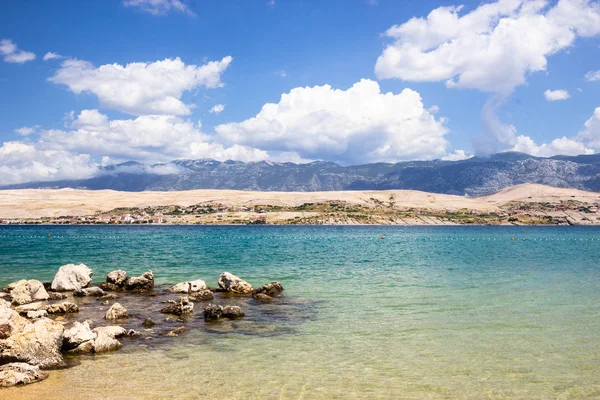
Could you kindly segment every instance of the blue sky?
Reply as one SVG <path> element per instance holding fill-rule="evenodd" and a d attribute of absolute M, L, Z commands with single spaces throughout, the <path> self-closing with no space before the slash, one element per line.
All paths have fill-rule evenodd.
<path fill-rule="evenodd" d="M 418 159 L 460 159 L 476 154 L 516 150 L 540 156 L 600 152 L 600 3 L 596 0 L 504 0 L 483 2 L 371 0 L 231 0 L 215 1 L 155 0 L 126 0 L 38 2 L 35 7 L 17 0 L 5 0 L 0 7 L 0 184 L 89 176 L 97 173 L 98 165 L 133 160 L 152 163 L 181 158 L 203 158 L 305 162 L 321 158 L 347 164 Z"/>

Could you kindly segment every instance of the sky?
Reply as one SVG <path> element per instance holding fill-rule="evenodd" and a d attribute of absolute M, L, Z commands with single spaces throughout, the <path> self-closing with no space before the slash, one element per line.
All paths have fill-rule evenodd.
<path fill-rule="evenodd" d="M 137 160 L 154 173 L 173 173 L 172 166 L 156 165 L 178 159 L 202 159 L 286 162 L 334 161 L 343 165 L 437 159 L 455 160 L 507 151 L 518 151 L 541 157 L 600 153 L 600 0 L 504 0 L 492 1 L 424 0 L 419 2 L 401 0 L 117 0 L 38 2 L 0 1 L 0 184 L 86 178 L 98 175 L 101 166 Z"/>

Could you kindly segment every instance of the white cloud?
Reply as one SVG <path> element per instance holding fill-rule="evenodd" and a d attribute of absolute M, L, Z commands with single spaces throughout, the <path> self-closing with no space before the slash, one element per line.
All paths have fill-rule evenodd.
<path fill-rule="evenodd" d="M 56 59 L 60 59 L 64 58 L 64 57 L 57 53 L 52 52 L 48 52 L 44 55 L 43 60 L 46 61 Z"/>
<path fill-rule="evenodd" d="M 377 82 L 363 79 L 347 90 L 334 89 L 329 85 L 310 87 L 298 87 L 283 95 L 278 104 L 266 103 L 256 116 L 242 122 L 218 125 L 215 129 L 219 137 L 229 143 L 243 144 L 270 152 L 296 152 L 301 158 L 334 160 L 344 163 L 358 163 L 376 161 L 392 161 L 437 158 L 446 155 L 447 140 L 443 137 L 447 132 L 443 117 L 438 120 L 424 107 L 419 93 L 406 88 L 400 94 L 382 93 Z"/>
<path fill-rule="evenodd" d="M 129 7 L 137 8 L 142 11 L 153 15 L 162 16 L 166 15 L 172 11 L 180 12 L 191 16 L 195 16 L 195 13 L 191 11 L 184 1 L 180 0 L 124 0 L 123 2 L 124 6 Z"/>
<path fill-rule="evenodd" d="M 571 97 L 568 91 L 560 89 L 561 90 L 547 90 L 543 93 L 547 101 L 554 101 L 565 100 Z"/>
<path fill-rule="evenodd" d="M 379 78 L 398 78 L 409 81 L 445 81 L 448 87 L 471 88 L 489 92 L 506 94 L 525 82 L 526 74 L 546 70 L 547 57 L 572 45 L 577 37 L 592 37 L 600 34 L 600 3 L 589 0 L 561 0 L 553 7 L 549 8 L 546 0 L 501 0 L 481 5 L 470 12 L 461 14 L 463 6 L 442 7 L 435 9 L 425 18 L 413 18 L 403 24 L 393 26 L 384 34 L 395 41 L 387 46 L 377 61 L 375 71 Z"/>
<path fill-rule="evenodd" d="M 600 151 L 600 107 L 597 107 L 594 111 L 593 115 L 586 121 L 584 125 L 584 129 L 578 133 L 577 138 L 580 141 L 584 143 L 588 146 L 592 147 L 599 151 Z"/>
<path fill-rule="evenodd" d="M 281 78 L 285 78 L 288 77 L 288 76 L 285 70 L 278 70 L 280 71 L 276 71 L 275 74 Z"/>
<path fill-rule="evenodd" d="M 36 133 L 39 128 L 39 126 L 37 125 L 35 126 L 27 127 L 23 127 L 16 129 L 15 130 L 16 133 L 22 136 L 27 136 Z"/>
<path fill-rule="evenodd" d="M 596 70 L 598 71 L 589 71 L 585 76 L 586 80 L 591 81 L 600 81 L 600 70 Z"/>
<path fill-rule="evenodd" d="M 77 94 L 85 92 L 91 93 L 97 96 L 102 106 L 134 115 L 156 114 L 189 115 L 194 105 L 182 103 L 181 99 L 183 92 L 203 87 L 208 88 L 222 87 L 221 76 L 232 61 L 232 57 L 228 56 L 219 61 L 212 61 L 200 66 L 192 65 L 186 65 L 180 58 L 168 59 L 151 63 L 131 63 L 124 66 L 117 64 L 107 64 L 96 68 L 89 62 L 78 60 L 65 60 L 54 76 L 48 78 L 52 82 L 65 85 L 73 92 Z"/>
<path fill-rule="evenodd" d="M 34 60 L 36 57 L 34 53 L 18 49 L 17 45 L 12 42 L 12 40 L 4 39 L 0 41 L 0 55 L 4 56 L 3 58 L 5 62 L 22 64 L 23 63 Z"/>
<path fill-rule="evenodd" d="M 450 153 L 443 157 L 441 159 L 445 161 L 457 161 L 467 159 L 473 157 L 473 154 L 470 153 L 463 150 L 455 150 L 454 152 Z"/>
<path fill-rule="evenodd" d="M 208 111 L 211 113 L 220 114 L 225 109 L 225 105 L 221 104 L 216 104 Z"/>

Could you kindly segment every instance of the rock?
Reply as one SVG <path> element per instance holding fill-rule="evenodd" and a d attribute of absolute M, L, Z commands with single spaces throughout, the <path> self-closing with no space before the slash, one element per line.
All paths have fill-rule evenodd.
<path fill-rule="evenodd" d="M 182 297 L 178 303 L 168 306 L 160 310 L 161 313 L 165 313 L 169 314 L 180 315 L 188 314 L 193 312 L 194 303 L 190 302 L 187 296 L 186 297 Z"/>
<path fill-rule="evenodd" d="M 7 301 L 3 299 L 0 299 L 0 308 L 10 308 L 10 303 Z"/>
<path fill-rule="evenodd" d="M 20 315 L 25 316 L 28 312 L 33 311 L 37 311 L 45 308 L 45 307 L 42 302 L 38 302 L 36 303 L 32 303 L 16 307 L 15 306 L 15 311 L 17 311 Z"/>
<path fill-rule="evenodd" d="M 119 287 L 111 283 L 102 283 L 98 286 L 105 291 L 120 291 L 125 289 L 120 287 Z"/>
<path fill-rule="evenodd" d="M 10 387 L 20 385 L 25 385 L 46 379 L 48 377 L 48 373 L 40 370 L 39 366 L 34 366 L 26 363 L 16 362 L 0 366 L 0 387 Z"/>
<path fill-rule="evenodd" d="M 207 321 L 211 321 L 218 320 L 222 317 L 223 311 L 223 307 L 219 305 L 217 305 L 209 304 L 204 310 L 204 319 Z"/>
<path fill-rule="evenodd" d="M 219 287 L 228 292 L 243 294 L 250 294 L 253 290 L 252 286 L 247 282 L 236 276 L 228 272 L 223 272 L 219 278 L 218 283 Z"/>
<path fill-rule="evenodd" d="M 73 264 L 68 264 L 60 267 L 53 280 L 50 288 L 54 291 L 74 291 L 88 286 L 92 279 L 93 271 L 84 264 L 75 265 Z"/>
<path fill-rule="evenodd" d="M 257 293 L 259 294 L 253 294 L 252 298 L 253 297 L 256 300 L 260 302 L 272 302 L 273 300 L 273 298 L 272 297 L 267 295 L 268 294 L 261 293 Z"/>
<path fill-rule="evenodd" d="M 155 322 L 150 318 L 148 318 L 144 320 L 143 325 L 145 327 L 151 327 L 155 325 Z"/>
<path fill-rule="evenodd" d="M 51 320 L 47 318 L 43 318 L 33 323 L 29 322 L 18 331 L 11 334 L 8 338 L 0 340 L 0 364 L 17 361 L 26 363 L 44 368 L 49 368 L 63 366 L 64 362 L 60 350 L 62 346 L 64 328 L 62 324 Z"/>
<path fill-rule="evenodd" d="M 122 305 L 118 303 L 114 303 L 109 309 L 106 313 L 105 318 L 110 320 L 128 318 L 129 316 L 127 309 L 125 309 Z"/>
<path fill-rule="evenodd" d="M 81 297 L 92 296 L 100 297 L 105 295 L 105 292 L 99 287 L 91 287 L 89 288 L 85 288 L 76 290 L 73 292 L 73 296 Z"/>
<path fill-rule="evenodd" d="M 5 339 L 9 337 L 13 334 L 22 331 L 30 322 L 24 318 L 16 311 L 10 308 L 6 307 L 0 307 L 0 339 Z"/>
<path fill-rule="evenodd" d="M 106 294 L 102 296 L 97 300 L 111 300 L 119 298 L 120 297 L 114 294 Z"/>
<path fill-rule="evenodd" d="M 0 292 L 0 299 L 4 299 L 5 298 L 10 297 L 10 294 L 6 292 L 2 291 L 4 292 Z M 3 290 L 5 290 L 4 288 Z"/>
<path fill-rule="evenodd" d="M 222 313 L 222 317 L 230 319 L 236 319 L 241 318 L 245 316 L 245 312 L 238 306 L 225 306 L 223 309 Z"/>
<path fill-rule="evenodd" d="M 119 349 L 123 346 L 121 342 L 110 336 L 102 331 L 98 333 L 93 345 L 93 350 L 97 353 L 110 351 L 114 351 Z"/>
<path fill-rule="evenodd" d="M 49 291 L 48 293 L 49 297 L 48 300 L 59 300 L 66 299 L 68 296 L 62 293 L 55 292 Z"/>
<path fill-rule="evenodd" d="M 7 286 L 13 305 L 22 305 L 37 301 L 47 300 L 49 296 L 42 283 L 37 280 L 20 280 Z"/>
<path fill-rule="evenodd" d="M 115 270 L 113 271 L 112 271 L 107 275 L 106 282 L 120 288 L 124 287 L 127 280 L 127 272 L 123 270 Z"/>
<path fill-rule="evenodd" d="M 166 336 L 172 337 L 177 336 L 179 336 L 177 335 L 186 331 L 186 328 L 182 326 L 174 329 L 167 333 Z"/>
<path fill-rule="evenodd" d="M 68 302 L 63 303 L 47 305 L 45 309 L 48 313 L 49 314 L 59 314 L 74 313 L 79 312 L 79 308 L 76 304 Z"/>
<path fill-rule="evenodd" d="M 211 290 L 205 289 L 206 290 L 202 290 L 195 292 L 192 293 L 188 296 L 190 300 L 195 301 L 206 301 L 211 300 L 214 298 L 214 294 Z"/>
<path fill-rule="evenodd" d="M 29 319 L 37 319 L 49 316 L 46 310 L 36 310 L 34 311 L 29 311 L 26 313 L 26 317 Z"/>
<path fill-rule="evenodd" d="M 202 280 L 195 280 L 193 281 L 183 282 L 175 285 L 168 289 L 167 290 L 171 292 L 178 293 L 189 293 L 198 292 L 202 290 L 206 290 L 208 285 Z"/>
<path fill-rule="evenodd" d="M 64 331 L 62 347 L 63 351 L 71 351 L 77 353 L 91 352 L 93 349 L 93 343 L 96 337 L 96 335 L 91 329 L 88 322 L 81 323 L 76 321 L 71 328 Z"/>
<path fill-rule="evenodd" d="M 128 331 L 124 328 L 120 326 L 112 325 L 114 326 L 108 326 L 98 327 L 93 329 L 93 332 L 97 334 L 101 332 L 102 333 L 107 335 L 113 338 L 118 338 L 126 335 Z"/>
<path fill-rule="evenodd" d="M 129 337 L 139 337 L 140 335 L 140 333 L 132 329 L 129 329 L 126 334 Z"/>
<path fill-rule="evenodd" d="M 282 293 L 284 290 L 283 286 L 278 282 L 276 281 L 271 282 L 271 283 L 264 285 L 253 291 L 254 296 L 255 295 L 260 294 L 264 294 L 268 296 L 273 297 L 278 295 Z"/>
<path fill-rule="evenodd" d="M 134 277 L 128 278 L 126 282 L 125 281 L 125 286 L 126 290 L 145 291 L 151 291 L 154 287 L 154 276 L 152 271 L 148 271 L 138 277 Z"/>

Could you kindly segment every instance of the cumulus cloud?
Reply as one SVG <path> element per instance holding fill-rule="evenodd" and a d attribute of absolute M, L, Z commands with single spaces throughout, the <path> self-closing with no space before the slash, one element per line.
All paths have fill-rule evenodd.
<path fill-rule="evenodd" d="M 444 137 L 447 132 L 443 118 L 438 120 L 424 106 L 419 93 L 406 88 L 399 94 L 381 92 L 377 82 L 364 79 L 345 90 L 335 89 L 330 86 L 298 87 L 281 96 L 279 103 L 266 103 L 256 116 L 241 122 L 218 125 L 215 130 L 220 138 L 228 143 L 235 143 L 259 148 L 267 151 L 294 152 L 305 159 L 325 159 L 348 163 L 358 163 L 376 161 L 395 161 L 413 159 L 431 159 L 446 155 L 447 142 Z"/>
<path fill-rule="evenodd" d="M 16 129 L 15 130 L 16 133 L 22 136 L 27 136 L 36 133 L 39 128 L 38 124 L 37 126 L 23 127 Z"/>
<path fill-rule="evenodd" d="M 462 150 L 455 150 L 455 151 L 441 158 L 442 160 L 447 161 L 457 161 L 467 159 L 473 157 L 473 156 L 474 155 L 469 152 Z"/>
<path fill-rule="evenodd" d="M 181 98 L 184 92 L 199 88 L 215 88 L 222 87 L 221 77 L 232 61 L 232 57 L 228 56 L 219 61 L 212 61 L 200 66 L 192 65 L 186 65 L 180 58 L 168 59 L 151 63 L 131 63 L 126 65 L 108 64 L 97 67 L 86 61 L 69 59 L 64 61 L 61 66 L 49 80 L 55 83 L 65 85 L 74 93 L 91 93 L 97 96 L 102 106 L 134 115 L 166 114 L 175 115 L 189 115 L 194 105 L 182 103 Z"/>
<path fill-rule="evenodd" d="M 191 16 L 195 16 L 195 13 L 191 11 L 184 1 L 180 0 L 124 0 L 123 2 L 124 6 L 136 8 L 142 11 L 153 15 L 160 16 L 166 15 L 172 11 L 183 13 Z"/>
<path fill-rule="evenodd" d="M 60 59 L 64 58 L 64 57 L 57 53 L 52 52 L 48 52 L 44 55 L 43 60 L 46 61 L 56 59 Z"/>
<path fill-rule="evenodd" d="M 543 93 L 547 101 L 554 101 L 565 100 L 571 97 L 568 91 L 560 89 L 561 90 L 547 90 Z"/>
<path fill-rule="evenodd" d="M 387 46 L 377 61 L 375 69 L 378 78 L 398 78 L 409 81 L 445 81 L 448 87 L 471 88 L 494 93 L 509 93 L 517 86 L 525 83 L 527 73 L 546 70 L 547 57 L 573 44 L 577 37 L 592 37 L 600 34 L 600 3 L 589 0 L 561 0 L 553 7 L 548 7 L 548 2 L 541 0 L 501 0 L 479 6 L 471 12 L 461 15 L 462 6 L 440 7 L 435 9 L 425 18 L 413 18 L 403 24 L 392 26 L 384 35 L 394 40 Z"/>
<path fill-rule="evenodd" d="M 225 105 L 221 104 L 217 104 L 213 106 L 208 112 L 218 114 L 225 110 Z"/>
<path fill-rule="evenodd" d="M 586 80 L 591 81 L 600 81 L 600 70 L 596 71 L 589 71 L 585 76 Z"/>
<path fill-rule="evenodd" d="M 600 107 L 597 107 L 594 111 L 593 115 L 586 121 L 584 125 L 584 129 L 578 133 L 577 138 L 580 141 L 584 143 L 588 146 L 592 147 L 600 151 Z"/>
<path fill-rule="evenodd" d="M 5 62 L 22 64 L 23 63 L 34 60 L 37 57 L 34 53 L 18 49 L 17 45 L 12 42 L 12 40 L 4 39 L 0 41 L 0 55 L 2 55 Z"/>

